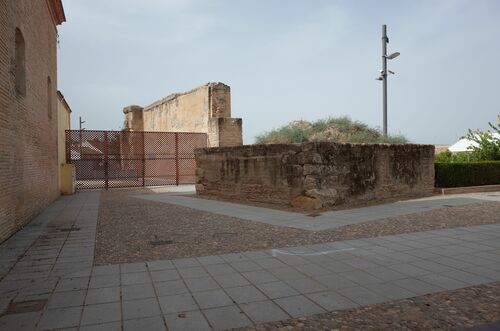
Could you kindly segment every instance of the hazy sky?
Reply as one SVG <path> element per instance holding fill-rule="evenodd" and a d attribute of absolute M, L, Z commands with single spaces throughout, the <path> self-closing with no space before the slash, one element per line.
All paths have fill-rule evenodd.
<path fill-rule="evenodd" d="M 500 111 L 500 0 L 365 1 L 273 0 L 141 0 L 63 0 L 67 21 L 59 30 L 59 86 L 73 110 L 72 127 L 77 128 L 78 116 L 84 117 L 86 129 L 119 129 L 123 122 L 122 108 L 130 104 L 147 105 L 174 92 L 182 92 L 211 81 L 220 81 L 232 86 L 232 116 L 243 118 L 244 143 L 252 143 L 256 135 L 296 119 L 313 120 L 330 116 L 346 115 L 374 126 L 382 126 L 381 82 L 375 80 L 381 67 L 381 24 L 387 24 L 390 41 L 388 52 L 400 51 L 401 56 L 389 62 L 389 68 L 397 73 L 389 79 L 388 125 L 390 133 L 403 133 L 415 143 L 453 143 L 470 128 L 487 128 L 487 121 L 495 121 Z"/>

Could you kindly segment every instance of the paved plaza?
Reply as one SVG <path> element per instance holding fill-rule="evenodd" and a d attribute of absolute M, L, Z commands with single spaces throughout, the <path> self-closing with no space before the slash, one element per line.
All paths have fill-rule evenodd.
<path fill-rule="evenodd" d="M 223 330 L 379 303 L 487 283 L 500 281 L 500 224 L 483 225 L 302 246 L 180 259 L 97 266 L 93 262 L 100 192 L 88 191 L 60 198 L 27 226 L 0 246 L 0 330 L 44 330 L 59 329 L 78 330 Z M 427 199 L 323 214 L 320 227 L 328 225 L 327 219 L 354 222 L 415 210 L 498 199 L 496 194 L 482 196 Z M 249 211 L 236 216 L 247 220 L 257 208 L 211 201 L 193 206 L 193 198 L 164 194 L 140 196 L 170 203 L 183 203 L 205 210 L 212 204 L 220 208 L 212 212 L 237 213 L 238 206 Z M 259 208 L 259 213 L 251 220 L 286 223 L 284 215 L 297 214 Z M 292 226 L 301 226 L 301 218 L 290 218 Z M 281 215 L 274 219 L 268 215 Z"/>

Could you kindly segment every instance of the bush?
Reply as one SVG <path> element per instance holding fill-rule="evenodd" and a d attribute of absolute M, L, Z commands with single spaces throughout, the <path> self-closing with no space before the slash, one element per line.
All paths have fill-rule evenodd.
<path fill-rule="evenodd" d="M 487 185 L 500 184 L 500 161 L 483 161 L 479 162 L 463 162 L 443 163 L 439 162 L 435 163 L 435 187 L 457 187 L 470 186 Z"/>
<path fill-rule="evenodd" d="M 408 139 L 402 135 L 385 136 L 378 129 L 372 128 L 365 124 L 359 121 L 354 121 L 347 117 L 329 117 L 331 118 L 321 119 L 313 122 L 301 121 L 294 121 L 277 129 L 262 134 L 256 137 L 256 144 L 287 143 L 295 143 L 319 141 L 324 141 L 344 143 L 383 143 L 400 144 L 407 143 Z"/>

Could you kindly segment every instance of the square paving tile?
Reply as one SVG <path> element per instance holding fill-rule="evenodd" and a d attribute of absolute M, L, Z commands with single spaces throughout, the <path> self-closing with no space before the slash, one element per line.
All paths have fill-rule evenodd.
<path fill-rule="evenodd" d="M 363 306 L 383 302 L 388 300 L 387 298 L 381 295 L 360 286 L 338 289 L 337 292 L 343 296 L 358 304 Z"/>
<path fill-rule="evenodd" d="M 92 275 L 98 276 L 107 275 L 118 275 L 120 272 L 119 265 L 105 265 L 101 266 L 94 266 L 94 267 L 92 271 Z"/>
<path fill-rule="evenodd" d="M 229 273 L 227 274 L 214 276 L 214 278 L 221 287 L 226 288 L 241 286 L 248 285 L 250 284 L 248 280 L 240 274 L 238 273 Z"/>
<path fill-rule="evenodd" d="M 306 264 L 298 265 L 294 267 L 296 269 L 300 272 L 306 275 L 311 277 L 314 276 L 319 276 L 329 274 L 331 273 L 331 271 L 316 264 Z"/>
<path fill-rule="evenodd" d="M 126 320 L 123 323 L 123 331 L 135 331 L 139 330 L 148 331 L 167 331 L 165 324 L 161 316 L 152 316 L 154 317 L 149 317 L 136 319 Z"/>
<path fill-rule="evenodd" d="M 33 330 L 35 329 L 35 326 L 40 317 L 41 313 L 39 312 L 31 312 L 27 313 L 9 314 L 0 317 L 0 330 Z"/>
<path fill-rule="evenodd" d="M 121 275 L 121 284 L 124 285 L 131 285 L 138 284 L 151 283 L 152 281 L 150 277 L 148 272 L 138 272 L 136 273 L 126 273 Z"/>
<path fill-rule="evenodd" d="M 205 271 L 205 269 L 201 267 L 191 267 L 189 268 L 179 268 L 178 271 L 182 278 L 186 279 L 193 278 L 197 278 L 206 277 L 210 275 Z"/>
<path fill-rule="evenodd" d="M 271 301 L 267 300 L 263 301 L 241 304 L 240 306 L 247 316 L 249 316 L 252 321 L 257 324 L 283 320 L 290 318 L 281 308 Z"/>
<path fill-rule="evenodd" d="M 82 312 L 82 307 L 72 307 L 70 308 L 59 308 L 45 311 L 37 327 L 41 330 L 45 330 L 71 327 L 78 326 Z"/>
<path fill-rule="evenodd" d="M 149 298 L 155 297 L 155 294 L 153 286 L 150 282 L 145 284 L 126 285 L 122 286 L 122 298 L 124 301 L 140 299 Z"/>
<path fill-rule="evenodd" d="M 173 261 L 167 260 L 161 260 L 157 261 L 150 261 L 146 263 L 149 270 L 152 271 L 157 271 L 161 270 L 174 269 L 175 267 L 172 262 Z"/>
<path fill-rule="evenodd" d="M 131 263 L 121 264 L 120 266 L 120 270 L 122 274 L 125 273 L 132 273 L 145 272 L 147 271 L 146 264 L 142 262 L 137 262 L 139 263 Z"/>
<path fill-rule="evenodd" d="M 109 322 L 111 323 L 106 323 L 90 325 L 85 325 L 80 327 L 79 330 L 82 331 L 120 331 L 122 330 L 120 322 Z"/>
<path fill-rule="evenodd" d="M 366 288 L 376 293 L 392 300 L 398 300 L 417 296 L 418 295 L 406 289 L 391 283 L 380 283 L 378 284 L 371 284 L 365 285 Z"/>
<path fill-rule="evenodd" d="M 211 276 L 223 275 L 236 272 L 236 270 L 232 268 L 229 264 L 215 264 L 213 265 L 207 265 L 205 268 Z"/>
<path fill-rule="evenodd" d="M 180 276 L 177 270 L 167 270 L 151 271 L 151 277 L 153 281 L 154 282 L 158 282 L 174 280 L 180 279 Z"/>
<path fill-rule="evenodd" d="M 219 264 L 225 263 L 225 262 L 221 257 L 217 256 L 201 256 L 203 257 L 198 257 L 196 258 L 200 264 L 204 265 L 205 266 Z"/>
<path fill-rule="evenodd" d="M 153 316 L 161 315 L 159 304 L 156 298 L 148 298 L 146 299 L 141 299 L 129 301 L 125 301 L 122 303 L 123 315 L 123 320 L 130 319 L 134 319 Z"/>
<path fill-rule="evenodd" d="M 90 280 L 89 288 L 100 288 L 111 287 L 115 287 L 120 285 L 120 279 L 119 275 L 106 275 L 102 276 L 92 276 Z"/>
<path fill-rule="evenodd" d="M 77 306 L 83 306 L 86 293 L 87 292 L 83 290 L 78 290 L 80 291 L 55 292 L 50 298 L 48 302 L 47 309 L 60 308 L 72 307 Z"/>
<path fill-rule="evenodd" d="M 278 278 L 274 281 L 281 280 L 288 280 L 302 278 L 307 277 L 304 274 L 291 267 L 287 266 L 289 267 L 277 268 L 269 269 L 268 271 Z"/>
<path fill-rule="evenodd" d="M 85 301 L 86 305 L 103 303 L 114 302 L 120 301 L 120 287 L 108 287 L 110 288 L 94 289 L 89 289 Z"/>
<path fill-rule="evenodd" d="M 328 311 L 332 311 L 352 308 L 360 306 L 358 304 L 334 291 L 329 291 L 325 292 L 322 292 L 305 295 L 310 299 Z"/>
<path fill-rule="evenodd" d="M 267 299 L 262 292 L 252 285 L 247 285 L 249 286 L 235 287 L 226 289 L 226 291 L 231 298 L 232 298 L 234 302 L 239 303 L 247 303 L 257 301 L 263 301 Z"/>
<path fill-rule="evenodd" d="M 103 323 L 121 321 L 121 310 L 119 302 L 113 302 L 111 303 L 106 303 L 84 306 L 83 314 L 81 324 L 84 325 L 99 324 Z"/>
<path fill-rule="evenodd" d="M 89 277 L 78 277 L 76 278 L 61 279 L 58 283 L 55 289 L 56 292 L 64 291 L 85 290 L 87 289 L 89 282 Z"/>
<path fill-rule="evenodd" d="M 182 280 L 172 280 L 174 281 L 170 281 L 154 283 L 154 286 L 156 290 L 158 296 L 165 296 L 185 293 L 189 292 L 188 288 L 187 288 Z"/>
<path fill-rule="evenodd" d="M 208 320 L 215 330 L 226 330 L 230 329 L 243 327 L 252 325 L 252 323 L 238 307 L 233 305 L 231 306 L 215 308 L 204 310 L 204 313 Z"/>
<path fill-rule="evenodd" d="M 256 285 L 265 295 L 272 299 L 298 295 L 299 293 L 294 289 L 284 282 L 279 281 L 275 282 L 260 284 Z"/>
<path fill-rule="evenodd" d="M 239 272 L 244 272 L 260 270 L 262 269 L 262 267 L 254 262 L 249 260 L 250 261 L 243 261 L 235 262 L 231 263 L 231 266 L 236 270 Z"/>
<path fill-rule="evenodd" d="M 198 306 L 190 293 L 186 293 L 182 294 L 175 295 L 162 297 L 159 298 L 160 305 L 164 314 L 176 313 L 189 311 L 198 310 Z"/>
<path fill-rule="evenodd" d="M 309 299 L 302 295 L 298 295 L 300 296 L 295 296 L 283 298 L 276 299 L 275 302 L 284 310 L 293 317 L 298 317 L 311 315 L 325 312 L 325 310 L 315 303 Z"/>
<path fill-rule="evenodd" d="M 339 274 L 339 275 L 346 279 L 356 283 L 360 285 L 370 284 L 375 283 L 379 283 L 384 281 L 362 270 L 353 270 L 355 271 L 351 271 L 340 273 Z"/>
<path fill-rule="evenodd" d="M 340 276 L 340 274 L 329 274 L 331 275 L 326 275 L 313 278 L 317 281 L 330 289 L 335 289 L 358 286 L 357 285 L 357 284 L 350 280 L 344 277 Z"/>
<path fill-rule="evenodd" d="M 278 280 L 271 272 L 264 270 L 259 270 L 255 271 L 244 272 L 241 274 L 251 282 L 251 283 L 256 284 L 278 281 Z"/>
<path fill-rule="evenodd" d="M 422 295 L 431 293 L 435 293 L 440 291 L 444 291 L 445 289 L 418 279 L 412 278 L 397 280 L 392 283 L 398 286 L 402 287 L 418 295 Z"/>
<path fill-rule="evenodd" d="M 211 330 L 211 328 L 203 315 L 200 311 L 192 311 L 181 314 L 170 314 L 166 315 L 166 321 L 169 331 L 207 331 Z"/>
<path fill-rule="evenodd" d="M 195 267 L 200 266 L 200 263 L 194 258 L 183 258 L 185 259 L 180 259 L 172 260 L 173 264 L 178 268 L 184 268 Z"/>
<path fill-rule="evenodd" d="M 214 280 L 210 277 L 202 277 L 204 278 L 200 278 L 186 279 L 185 282 L 190 291 L 193 292 L 205 291 L 219 289 L 220 287 L 215 280 Z"/>
<path fill-rule="evenodd" d="M 310 278 L 301 278 L 297 279 L 287 280 L 286 283 L 300 293 L 310 293 L 322 291 L 326 291 L 328 288 L 320 283 Z"/>
<path fill-rule="evenodd" d="M 232 305 L 233 301 L 226 294 L 223 290 L 210 290 L 212 291 L 198 292 L 193 293 L 193 296 L 202 310 L 203 309 Z"/>

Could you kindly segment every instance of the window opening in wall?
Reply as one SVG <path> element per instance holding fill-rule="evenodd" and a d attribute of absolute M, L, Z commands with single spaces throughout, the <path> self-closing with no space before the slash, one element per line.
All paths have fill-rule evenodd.
<path fill-rule="evenodd" d="M 24 96 L 26 93 L 26 83 L 25 60 L 25 42 L 22 33 L 19 28 L 16 28 L 15 33 L 15 89 L 17 94 Z"/>

